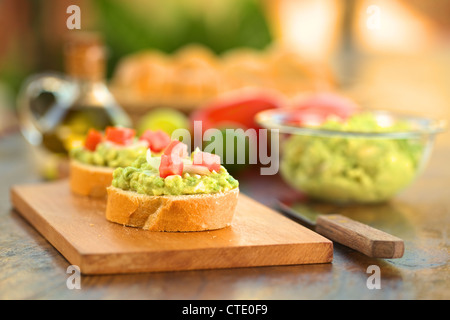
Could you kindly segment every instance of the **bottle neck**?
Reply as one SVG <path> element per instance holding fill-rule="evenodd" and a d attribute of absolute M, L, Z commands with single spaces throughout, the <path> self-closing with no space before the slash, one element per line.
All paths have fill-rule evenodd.
<path fill-rule="evenodd" d="M 106 70 L 105 54 L 104 49 L 101 45 L 95 42 L 89 42 L 88 40 L 73 43 L 67 46 L 65 52 L 65 69 L 67 74 L 73 78 L 82 81 L 89 81 L 93 82 L 104 81 Z"/>
<path fill-rule="evenodd" d="M 67 75 L 80 84 L 84 83 L 88 84 L 89 83 L 105 83 L 104 68 L 99 62 L 95 63 L 79 62 L 75 65 L 66 67 L 66 71 Z"/>
<path fill-rule="evenodd" d="M 78 87 L 84 91 L 86 91 L 98 89 L 107 89 L 107 87 L 106 82 L 104 78 L 89 78 L 75 77 L 71 75 L 69 75 L 70 80 L 74 82 Z"/>
<path fill-rule="evenodd" d="M 103 79 L 98 80 L 82 78 L 71 78 L 78 87 L 79 92 L 75 104 L 93 107 L 105 107 L 117 104 L 108 87 L 106 83 Z"/>

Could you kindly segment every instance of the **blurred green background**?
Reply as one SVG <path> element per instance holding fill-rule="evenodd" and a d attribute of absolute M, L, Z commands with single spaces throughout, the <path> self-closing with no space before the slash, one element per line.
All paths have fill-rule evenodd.
<path fill-rule="evenodd" d="M 448 75 L 448 60 L 450 49 L 450 0 L 423 1 L 418 0 L 192 0 L 77 0 L 76 4 L 81 8 L 81 29 L 99 31 L 103 35 L 109 51 L 107 76 L 111 76 L 120 58 L 143 49 L 159 49 L 169 54 L 189 43 L 203 44 L 217 54 L 239 47 L 263 49 L 281 41 L 285 45 L 292 46 L 306 55 L 323 58 L 333 63 L 333 71 L 342 85 L 339 89 L 368 105 L 380 105 L 379 97 L 384 97 L 391 106 L 422 112 L 425 104 L 443 105 L 442 109 L 449 109 L 445 102 L 449 91 L 446 80 Z M 67 7 L 75 2 L 67 0 L 50 1 L 46 0 L 0 0 L 0 109 L 13 108 L 16 93 L 25 78 L 32 74 L 48 70 L 62 71 L 62 46 L 69 31 L 66 26 Z M 380 8 L 381 29 L 369 29 L 367 24 L 371 17 L 367 10 L 373 4 Z M 410 92 L 421 92 L 420 96 L 412 98 Z"/>
<path fill-rule="evenodd" d="M 98 0 L 94 1 L 76 1 L 81 10 L 81 30 L 100 30 L 108 47 L 108 77 L 112 72 L 119 59 L 125 55 L 144 49 L 154 48 L 170 54 L 187 43 L 197 43 L 202 44 L 219 54 L 236 47 L 247 47 L 261 49 L 270 44 L 272 39 L 262 3 L 257 0 L 206 1 L 182 0 L 149 1 L 137 0 L 131 1 L 115 0 Z M 0 82 L 9 84 L 9 89 L 16 93 L 26 75 L 44 70 L 63 70 L 61 46 L 67 33 L 66 20 L 69 16 L 65 9 L 74 2 L 63 0 L 54 1 L 36 0 L 2 0 L 0 6 Z"/>

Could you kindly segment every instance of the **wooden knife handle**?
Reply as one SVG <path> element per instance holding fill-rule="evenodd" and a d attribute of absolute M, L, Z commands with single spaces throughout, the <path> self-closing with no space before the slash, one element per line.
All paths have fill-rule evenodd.
<path fill-rule="evenodd" d="M 349 247 L 362 253 L 370 257 L 391 259 L 396 258 L 401 258 L 404 253 L 404 243 L 401 239 L 384 232 L 341 215 L 335 214 L 331 215 L 319 215 L 316 222 L 316 232 L 334 241 Z"/>

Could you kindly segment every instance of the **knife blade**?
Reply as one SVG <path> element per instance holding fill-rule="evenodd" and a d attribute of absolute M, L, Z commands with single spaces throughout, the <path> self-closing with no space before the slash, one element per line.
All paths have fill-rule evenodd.
<path fill-rule="evenodd" d="M 370 226 L 354 220 L 340 214 L 336 214 L 332 212 L 319 211 L 301 201 L 281 200 L 277 200 L 280 209 L 289 216 L 306 224 L 316 232 L 333 241 L 351 248 L 373 258 L 394 259 L 403 257 L 404 252 L 404 243 L 402 239 Z"/>

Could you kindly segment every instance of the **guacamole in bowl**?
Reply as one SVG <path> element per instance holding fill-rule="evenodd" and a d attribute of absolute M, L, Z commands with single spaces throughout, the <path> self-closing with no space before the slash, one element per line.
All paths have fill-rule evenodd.
<path fill-rule="evenodd" d="M 260 114 L 259 119 L 266 128 L 279 130 L 281 134 L 280 148 L 281 152 L 280 173 L 287 183 L 311 198 L 336 203 L 377 203 L 387 201 L 408 186 L 422 170 L 430 153 L 435 134 L 442 130 L 442 126 L 432 120 L 403 116 L 381 111 L 371 111 L 357 112 L 346 118 L 330 116 L 320 123 L 298 125 L 290 120 L 290 111 L 267 114 Z"/>

